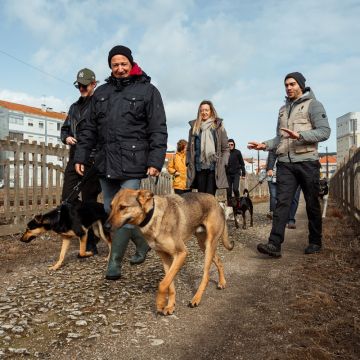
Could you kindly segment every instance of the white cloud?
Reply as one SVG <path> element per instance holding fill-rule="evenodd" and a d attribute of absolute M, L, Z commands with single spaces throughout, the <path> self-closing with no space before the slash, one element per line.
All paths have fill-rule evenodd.
<path fill-rule="evenodd" d="M 45 97 L 34 97 L 28 94 L 20 92 L 15 92 L 8 90 L 0 90 L 0 99 L 3 100 L 20 104 L 41 108 L 41 105 L 44 104 L 48 107 L 52 108 L 55 111 L 59 112 L 63 111 L 69 107 L 65 104 L 63 100 L 52 96 Z"/>

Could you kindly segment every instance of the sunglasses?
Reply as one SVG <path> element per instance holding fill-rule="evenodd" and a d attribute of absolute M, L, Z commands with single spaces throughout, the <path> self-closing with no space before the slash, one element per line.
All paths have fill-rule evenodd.
<path fill-rule="evenodd" d="M 82 88 L 87 89 L 87 88 L 89 85 L 90 84 L 86 85 L 80 83 L 76 83 L 78 84 L 73 85 L 78 89 Z"/>
<path fill-rule="evenodd" d="M 234 144 L 232 143 L 227 144 L 230 146 L 234 146 Z"/>

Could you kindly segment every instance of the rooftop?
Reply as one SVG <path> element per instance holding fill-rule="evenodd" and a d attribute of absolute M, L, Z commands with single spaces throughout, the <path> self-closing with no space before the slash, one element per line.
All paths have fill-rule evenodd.
<path fill-rule="evenodd" d="M 0 100 L 0 107 L 3 107 L 9 110 L 25 113 L 23 114 L 30 114 L 34 115 L 63 120 L 65 120 L 67 115 L 66 113 L 61 113 L 44 109 L 29 106 L 10 102 L 6 101 Z"/>

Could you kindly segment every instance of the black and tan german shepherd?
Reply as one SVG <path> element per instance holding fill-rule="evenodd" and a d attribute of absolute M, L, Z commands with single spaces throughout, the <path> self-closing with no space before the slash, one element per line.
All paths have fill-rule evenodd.
<path fill-rule="evenodd" d="M 243 194 L 238 200 L 235 196 L 231 198 L 231 204 L 233 208 L 234 218 L 236 228 L 240 228 L 237 219 L 237 215 L 242 215 L 243 219 L 243 224 L 242 228 L 246 230 L 246 211 L 249 211 L 250 215 L 250 227 L 254 226 L 253 225 L 253 204 L 250 198 L 248 189 L 244 189 Z"/>
<path fill-rule="evenodd" d="M 20 240 L 23 242 L 30 242 L 39 235 L 48 231 L 52 231 L 60 235 L 62 239 L 62 247 L 58 261 L 53 266 L 49 266 L 51 270 L 56 270 L 61 267 L 72 238 L 77 238 L 80 242 L 79 256 L 84 257 L 93 256 L 92 252 L 86 251 L 86 247 L 88 231 L 91 227 L 96 235 L 108 244 L 110 254 L 111 242 L 110 234 L 102 228 L 107 219 L 107 215 L 104 209 L 103 204 L 95 202 L 82 202 L 77 200 L 70 203 L 65 202 L 55 209 L 45 214 L 36 215 L 27 225 L 26 230 Z"/>

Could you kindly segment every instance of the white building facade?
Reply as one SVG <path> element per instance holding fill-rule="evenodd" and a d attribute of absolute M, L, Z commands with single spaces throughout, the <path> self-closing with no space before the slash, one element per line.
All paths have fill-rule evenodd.
<path fill-rule="evenodd" d="M 344 162 L 347 157 L 349 153 L 349 149 L 353 146 L 357 148 L 360 144 L 360 130 L 359 128 L 360 112 L 350 112 L 346 114 L 337 118 L 336 120 L 336 124 L 337 150 L 337 161 L 339 164 Z"/>

